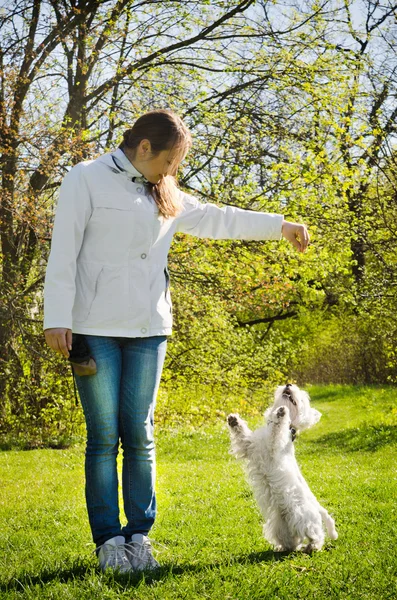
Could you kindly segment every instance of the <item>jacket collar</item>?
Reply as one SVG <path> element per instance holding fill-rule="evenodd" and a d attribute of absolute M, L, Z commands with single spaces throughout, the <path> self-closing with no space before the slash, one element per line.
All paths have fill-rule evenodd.
<path fill-rule="evenodd" d="M 149 183 L 142 173 L 139 172 L 133 165 L 122 150 L 118 147 L 111 155 L 117 166 L 121 170 L 125 172 L 136 182 Z"/>

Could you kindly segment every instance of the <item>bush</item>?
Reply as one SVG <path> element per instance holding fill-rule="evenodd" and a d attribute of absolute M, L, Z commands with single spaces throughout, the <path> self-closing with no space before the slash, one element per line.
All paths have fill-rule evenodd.
<path fill-rule="evenodd" d="M 328 316 L 323 313 L 312 313 L 306 317 L 305 338 L 302 342 L 299 354 L 295 356 L 292 366 L 292 375 L 300 384 L 311 383 L 349 383 L 354 384 L 393 383 L 397 381 L 396 347 L 395 324 L 382 322 L 382 317 L 376 317 L 372 315 L 337 315 Z"/>

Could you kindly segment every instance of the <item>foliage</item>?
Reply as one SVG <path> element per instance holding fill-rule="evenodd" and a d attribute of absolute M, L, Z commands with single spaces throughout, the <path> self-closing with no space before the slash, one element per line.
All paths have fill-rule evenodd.
<path fill-rule="evenodd" d="M 143 112 L 156 107 L 169 107 L 179 113 L 193 133 L 194 147 L 180 170 L 180 187 L 204 201 L 233 205 L 246 209 L 282 213 L 286 219 L 307 223 L 313 241 L 310 250 L 301 257 L 287 243 L 232 240 L 217 241 L 176 235 L 169 256 L 175 323 L 163 376 L 168 390 L 207 383 L 226 392 L 268 386 L 292 377 L 321 381 L 397 381 L 395 321 L 396 305 L 396 180 L 395 176 L 396 84 L 396 36 L 395 7 L 390 0 L 380 5 L 367 0 L 305 0 L 299 3 L 219 0 L 142 2 L 120 1 L 65 2 L 20 0 L 4 8 L 0 16 L 0 132 L 2 187 L 0 210 L 0 395 L 2 402 L 0 426 L 4 432 L 23 432 L 30 422 L 36 439 L 73 434 L 74 413 L 71 380 L 66 380 L 66 365 L 44 345 L 42 287 L 50 246 L 54 207 L 60 182 L 71 165 L 117 146 L 124 128 Z"/>
<path fill-rule="evenodd" d="M 340 314 L 328 315 L 325 319 L 323 314 L 319 313 L 314 315 L 308 314 L 300 320 L 300 330 L 301 340 L 299 357 L 295 356 L 291 362 L 292 377 L 302 384 L 313 383 L 349 383 L 356 384 L 384 382 L 396 383 L 395 342 L 396 328 L 387 315 L 373 313 L 365 314 Z"/>

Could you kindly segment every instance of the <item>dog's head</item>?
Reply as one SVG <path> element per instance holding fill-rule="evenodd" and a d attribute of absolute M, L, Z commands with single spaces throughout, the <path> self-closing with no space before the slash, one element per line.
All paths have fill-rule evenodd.
<path fill-rule="evenodd" d="M 297 386 L 293 384 L 277 387 L 275 394 L 275 400 L 273 405 L 266 410 L 265 417 L 267 419 L 275 408 L 282 406 L 287 406 L 290 414 L 291 426 L 297 430 L 301 431 L 310 427 L 317 423 L 321 417 L 321 413 L 310 406 L 310 399 L 308 394 Z"/>

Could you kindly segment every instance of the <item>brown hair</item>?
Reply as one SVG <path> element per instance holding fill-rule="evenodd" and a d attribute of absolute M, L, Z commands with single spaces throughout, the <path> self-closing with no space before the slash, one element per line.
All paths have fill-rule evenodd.
<path fill-rule="evenodd" d="M 177 216 L 182 208 L 181 196 L 178 192 L 179 186 L 176 178 L 176 174 L 179 164 L 193 143 L 190 132 L 180 117 L 170 109 L 157 109 L 144 114 L 135 121 L 134 126 L 123 133 L 123 142 L 119 145 L 121 149 L 127 148 L 135 151 L 142 139 L 148 139 L 151 145 L 152 157 L 155 158 L 162 150 L 176 150 L 174 162 L 171 166 L 171 174 L 162 178 L 159 183 L 153 184 L 149 182 L 148 186 L 161 214 L 165 218 Z"/>

